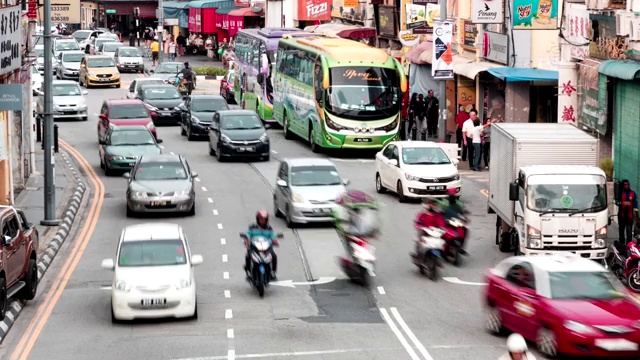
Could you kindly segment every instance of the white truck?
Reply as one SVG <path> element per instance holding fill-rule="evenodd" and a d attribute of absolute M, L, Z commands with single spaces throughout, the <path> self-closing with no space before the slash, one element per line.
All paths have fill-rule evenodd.
<path fill-rule="evenodd" d="M 503 252 L 514 251 L 516 255 L 547 255 L 562 251 L 572 252 L 582 257 L 597 260 L 604 259 L 607 251 L 607 227 L 610 223 L 608 213 L 606 174 L 598 166 L 599 143 L 597 139 L 570 124 L 550 123 L 501 123 L 491 125 L 491 144 L 490 190 L 488 200 L 488 212 L 497 214 L 496 231 L 496 243 Z"/>

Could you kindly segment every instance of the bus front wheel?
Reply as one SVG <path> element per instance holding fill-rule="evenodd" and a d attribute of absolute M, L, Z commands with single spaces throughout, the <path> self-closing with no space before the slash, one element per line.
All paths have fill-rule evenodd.
<path fill-rule="evenodd" d="M 292 135 L 290 132 L 289 127 L 289 123 L 288 118 L 286 112 L 283 115 L 283 128 L 284 138 L 288 140 L 292 139 Z"/>
<path fill-rule="evenodd" d="M 320 148 L 315 141 L 316 136 L 315 135 L 315 130 L 313 125 L 311 125 L 309 132 L 309 138 L 310 148 L 313 153 L 318 153 L 320 152 Z"/>

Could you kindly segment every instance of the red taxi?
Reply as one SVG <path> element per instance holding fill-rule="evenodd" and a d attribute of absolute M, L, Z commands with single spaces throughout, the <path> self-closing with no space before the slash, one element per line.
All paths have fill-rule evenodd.
<path fill-rule="evenodd" d="M 581 258 L 572 254 L 548 256 L 519 256 L 507 258 L 488 271 L 486 278 L 487 285 L 485 293 L 485 328 L 495 334 L 499 334 L 505 329 L 519 333 L 527 339 L 536 343 L 539 351 L 550 357 L 562 354 L 590 357 L 640 357 L 640 308 L 621 285 L 615 282 L 606 269 L 592 260 Z"/>

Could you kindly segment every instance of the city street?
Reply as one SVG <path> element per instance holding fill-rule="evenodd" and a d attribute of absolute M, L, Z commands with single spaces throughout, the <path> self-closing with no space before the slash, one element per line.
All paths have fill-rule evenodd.
<path fill-rule="evenodd" d="M 369 291 L 348 281 L 338 266 L 337 258 L 344 250 L 331 226 L 304 226 L 293 231 L 273 215 L 272 190 L 280 158 L 327 155 L 313 154 L 302 140 L 285 140 L 280 129 L 270 130 L 272 156 L 269 162 L 218 162 L 208 154 L 207 141 L 187 141 L 178 127 L 158 127 L 165 151 L 185 155 L 193 170 L 198 172 L 196 216 L 132 219 L 125 218 L 125 179 L 119 176 L 105 177 L 99 165 L 97 135 L 97 114 L 104 99 L 119 99 L 125 97 L 125 90 L 138 74 L 124 74 L 121 89 L 90 89 L 87 98 L 90 116 L 88 122 L 59 122 L 60 136 L 86 159 L 104 184 L 104 200 L 97 225 L 71 276 L 60 280 L 64 290 L 58 298 L 43 289 L 21 316 L 0 349 L 1 359 L 96 359 L 193 359 L 294 358 L 307 359 L 386 359 L 461 360 L 496 359 L 505 352 L 505 338 L 497 338 L 485 332 L 482 321 L 481 290 L 485 270 L 505 257 L 494 244 L 495 216 L 487 214 L 486 192 L 488 172 L 465 178 L 463 185 L 463 199 L 472 213 L 470 234 L 467 249 L 470 254 L 459 269 L 446 264 L 437 283 L 421 276 L 409 257 L 415 234 L 412 224 L 420 203 L 401 204 L 393 194 L 378 195 L 383 204 L 383 238 L 376 245 L 378 260 L 376 273 Z M 176 222 L 185 228 L 193 253 L 204 255 L 204 262 L 196 271 L 199 318 L 194 321 L 153 321 L 112 326 L 109 309 L 112 273 L 100 268 L 101 259 L 114 258 L 121 228 L 141 222 Z M 243 268 L 245 250 L 238 234 L 254 221 L 255 212 L 262 207 L 270 212 L 272 226 L 285 235 L 278 250 L 280 283 L 269 286 L 263 299 L 246 283 Z M 351 181 L 349 187 L 375 194 L 375 165 L 372 159 L 333 158 L 343 177 Z M 57 301 L 52 311 L 41 314 L 42 324 L 26 332 L 29 324 L 37 320 L 35 308 L 46 300 Z M 55 268 L 46 274 L 47 284 L 55 283 L 58 274 Z M 72 253 L 73 241 L 67 241 L 65 253 Z M 64 252 L 56 261 L 58 269 L 65 260 Z M 204 80 L 198 80 L 198 88 L 205 88 Z"/>

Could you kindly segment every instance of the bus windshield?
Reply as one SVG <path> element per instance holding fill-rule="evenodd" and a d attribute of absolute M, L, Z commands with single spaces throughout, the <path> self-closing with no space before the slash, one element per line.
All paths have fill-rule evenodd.
<path fill-rule="evenodd" d="M 346 119 L 363 120 L 374 120 L 386 118 L 396 115 L 400 111 L 399 82 L 397 72 L 393 69 L 362 66 L 350 66 L 330 68 L 330 84 L 325 99 L 325 107 L 328 112 Z"/>

